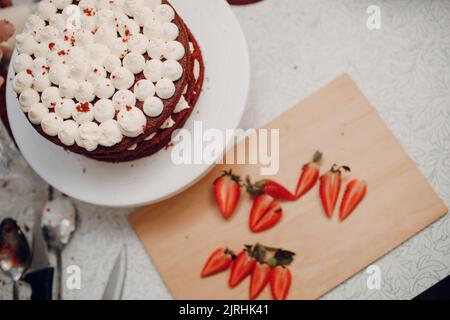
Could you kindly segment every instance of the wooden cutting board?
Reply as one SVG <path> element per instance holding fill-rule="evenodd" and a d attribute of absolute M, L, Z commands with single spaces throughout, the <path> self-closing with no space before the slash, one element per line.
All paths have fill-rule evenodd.
<path fill-rule="evenodd" d="M 373 262 L 445 214 L 447 209 L 373 108 L 348 76 L 344 75 L 273 121 L 266 128 L 280 128 L 280 170 L 274 179 L 287 185 L 292 191 L 295 187 L 302 165 L 310 160 L 315 150 L 321 150 L 324 155 L 321 171 L 325 172 L 334 163 L 350 165 L 353 172 L 346 178 L 356 177 L 365 179 L 368 183 L 368 195 L 356 210 L 344 223 L 337 220 L 337 209 L 331 221 L 325 217 L 319 198 L 317 186 L 297 202 L 283 204 L 284 216 L 278 226 L 259 235 L 250 233 L 247 227 L 251 201 L 247 193 L 242 195 L 236 212 L 231 220 L 224 222 L 215 205 L 212 192 L 212 183 L 221 171 L 230 169 L 242 175 L 250 175 L 255 179 L 259 178 L 259 165 L 219 165 L 194 186 L 173 198 L 157 204 L 141 208 L 130 216 L 130 221 L 174 297 L 180 299 L 246 299 L 248 295 L 249 278 L 232 290 L 227 287 L 227 272 L 205 279 L 198 277 L 202 267 L 211 252 L 219 247 L 226 247 L 238 251 L 246 244 L 260 243 L 274 247 L 281 247 L 298 253 L 291 267 L 293 282 L 288 299 L 316 299 Z M 271 298 L 268 286 L 260 298 Z"/>

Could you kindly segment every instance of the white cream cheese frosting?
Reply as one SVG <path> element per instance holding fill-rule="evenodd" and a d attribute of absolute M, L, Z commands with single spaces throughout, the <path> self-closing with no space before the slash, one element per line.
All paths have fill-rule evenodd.
<path fill-rule="evenodd" d="M 127 106 L 118 113 L 117 120 L 121 128 L 123 135 L 133 138 L 138 136 L 143 133 L 146 125 L 147 120 L 144 114 L 139 108 Z"/>
<path fill-rule="evenodd" d="M 177 39 L 179 35 L 178 27 L 173 22 L 175 15 L 173 8 L 159 0 L 80 0 L 77 5 L 81 10 L 79 29 L 74 29 L 70 17 L 72 0 L 43 0 L 38 5 L 36 14 L 31 15 L 26 22 L 24 31 L 16 36 L 17 56 L 11 65 L 16 74 L 12 80 L 12 88 L 18 95 L 20 106 L 33 124 L 40 125 L 45 134 L 58 137 L 62 144 L 69 146 L 76 144 L 91 152 L 99 146 L 111 147 L 122 141 L 123 137 L 137 137 L 145 131 L 147 118 L 160 116 L 164 109 L 164 100 L 172 98 L 175 93 L 175 82 L 183 76 L 183 69 L 179 61 L 185 56 L 185 48 Z M 174 112 L 179 112 L 189 107 L 182 96 Z M 173 119 L 168 118 L 162 127 L 169 128 Z M 146 78 L 138 81 L 135 76 L 142 72 Z M 143 102 L 142 110 L 136 107 L 137 100 Z"/>
<path fill-rule="evenodd" d="M 137 100 L 144 101 L 149 97 L 154 96 L 156 91 L 154 84 L 149 80 L 144 79 L 139 81 L 135 84 L 133 91 Z"/>
<path fill-rule="evenodd" d="M 63 119 L 54 112 L 52 112 L 44 115 L 41 122 L 41 127 L 44 133 L 45 133 L 50 136 L 57 136 L 58 133 L 63 123 Z"/>
<path fill-rule="evenodd" d="M 33 104 L 38 103 L 40 100 L 40 96 L 38 92 L 31 88 L 30 88 L 23 90 L 19 97 L 19 102 L 21 106 L 22 111 L 24 112 L 28 112 L 30 108 Z"/>
<path fill-rule="evenodd" d="M 59 130 L 58 135 L 59 140 L 66 146 L 70 146 L 74 145 L 76 137 L 77 137 L 78 133 L 78 129 L 79 125 L 73 120 L 67 120 L 62 123 L 62 124 Z"/>

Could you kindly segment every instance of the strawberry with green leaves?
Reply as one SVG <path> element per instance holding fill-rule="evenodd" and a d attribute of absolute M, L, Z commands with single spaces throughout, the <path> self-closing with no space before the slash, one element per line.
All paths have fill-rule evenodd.
<path fill-rule="evenodd" d="M 302 172 L 297 184 L 295 195 L 295 198 L 298 199 L 304 195 L 314 187 L 318 180 L 320 172 L 320 162 L 322 158 L 322 152 L 316 151 L 313 157 L 312 161 L 311 161 L 303 166 Z"/>
<path fill-rule="evenodd" d="M 281 249 L 277 249 L 273 257 L 268 260 L 268 264 L 272 267 L 270 275 L 270 284 L 272 296 L 273 300 L 285 300 L 288 294 L 291 284 L 292 278 L 291 273 L 288 267 L 292 262 L 294 257 L 295 253 Z"/>
<path fill-rule="evenodd" d="M 321 176 L 320 181 L 320 195 L 325 212 L 330 219 L 332 215 L 340 192 L 342 181 L 342 171 L 346 171 L 350 172 L 350 168 L 347 166 L 337 166 L 335 163 L 328 172 Z"/>
<path fill-rule="evenodd" d="M 234 253 L 228 249 L 218 248 L 211 254 L 203 268 L 201 273 L 201 277 L 203 278 L 222 272 L 226 270 L 231 266 L 232 262 L 235 257 Z"/>
<path fill-rule="evenodd" d="M 261 180 L 253 184 L 247 175 L 246 182 L 246 189 L 250 194 L 258 196 L 265 194 L 269 195 L 275 199 L 280 200 L 291 201 L 296 200 L 295 196 L 288 190 L 283 186 L 277 182 L 269 179 Z"/>
<path fill-rule="evenodd" d="M 225 219 L 229 219 L 232 215 L 236 207 L 240 197 L 241 180 L 239 176 L 233 174 L 231 170 L 227 171 L 224 171 L 223 174 L 214 181 L 214 193 L 217 204 L 221 213 Z"/>
<path fill-rule="evenodd" d="M 257 298 L 269 282 L 270 280 L 270 276 L 272 267 L 266 263 L 265 259 L 267 250 L 264 246 L 257 244 L 253 250 L 253 254 L 256 260 L 256 263 L 251 276 L 249 295 L 251 300 L 253 300 Z"/>
<path fill-rule="evenodd" d="M 233 262 L 231 267 L 231 271 L 228 284 L 230 288 L 234 288 L 240 283 L 248 276 L 252 273 L 256 263 L 256 260 L 253 255 L 251 246 L 245 246 L 245 249 L 241 251 Z"/>

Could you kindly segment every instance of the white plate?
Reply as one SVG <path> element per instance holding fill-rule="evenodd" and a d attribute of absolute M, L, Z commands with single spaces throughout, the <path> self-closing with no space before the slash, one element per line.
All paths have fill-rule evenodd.
<path fill-rule="evenodd" d="M 7 90 L 7 107 L 10 124 L 17 143 L 25 158 L 33 169 L 46 181 L 62 192 L 72 197 L 94 204 L 116 207 L 121 206 L 135 206 L 157 202 L 176 194 L 194 183 L 213 166 L 208 164 L 176 165 L 172 163 L 170 149 L 161 151 L 154 155 L 134 162 L 115 164 L 99 162 L 68 152 L 40 136 L 30 124 L 20 109 L 16 96 L 8 83 Z M 172 0 L 171 2 L 190 28 L 201 46 L 205 62 L 205 80 L 202 93 L 195 109 L 185 127 L 191 130 L 194 120 L 203 120 L 203 128 L 234 129 L 238 126 L 246 104 L 249 84 L 249 63 L 246 42 L 239 24 L 228 4 L 223 0 Z M 8 80 L 14 75 L 11 67 Z"/>

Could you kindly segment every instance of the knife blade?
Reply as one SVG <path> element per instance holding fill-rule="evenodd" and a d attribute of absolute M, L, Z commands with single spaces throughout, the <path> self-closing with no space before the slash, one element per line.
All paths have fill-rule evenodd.
<path fill-rule="evenodd" d="M 32 288 L 32 293 L 31 300 L 52 300 L 54 267 L 50 267 L 48 249 L 47 244 L 43 236 L 41 226 L 41 215 L 39 212 L 35 212 L 34 217 L 33 228 L 32 251 L 32 261 L 30 267 L 25 275 L 24 280 L 29 283 Z"/>
<path fill-rule="evenodd" d="M 32 261 L 28 272 L 32 272 L 47 268 L 50 266 L 49 260 L 49 256 L 47 244 L 43 236 L 41 225 L 41 215 L 39 212 L 35 212 L 34 218 L 33 229 L 32 252 Z"/>
<path fill-rule="evenodd" d="M 102 300 L 121 300 L 123 295 L 123 291 L 125 282 L 127 266 L 127 251 L 125 246 L 122 246 L 120 253 L 119 253 L 109 277 L 108 281 L 103 294 Z"/>

